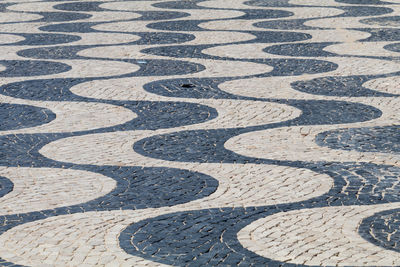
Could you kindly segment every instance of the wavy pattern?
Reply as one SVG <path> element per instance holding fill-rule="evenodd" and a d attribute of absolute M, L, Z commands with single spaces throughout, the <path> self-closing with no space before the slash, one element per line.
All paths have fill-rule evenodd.
<path fill-rule="evenodd" d="M 311 0 L 223 0 L 85 1 L 25 1 L 8 0 L 0 4 L 0 45 L 3 51 L 0 61 L 0 265 L 102 266 L 223 265 L 235 266 L 298 265 L 400 265 L 399 248 L 400 170 L 398 122 L 399 104 L 400 4 L 393 0 L 329 0 L 324 2 Z"/>

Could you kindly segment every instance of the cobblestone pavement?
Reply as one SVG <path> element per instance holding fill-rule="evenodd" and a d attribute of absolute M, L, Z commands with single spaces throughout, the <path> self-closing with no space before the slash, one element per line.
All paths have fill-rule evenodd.
<path fill-rule="evenodd" d="M 1 0 L 0 11 L 0 266 L 216 266 L 282 266 L 305 265 L 355 266 L 400 266 L 400 0 L 112 0 Z"/>

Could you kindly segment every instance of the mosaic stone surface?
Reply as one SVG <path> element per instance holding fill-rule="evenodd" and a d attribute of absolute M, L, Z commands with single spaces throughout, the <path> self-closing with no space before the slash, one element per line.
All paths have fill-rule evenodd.
<path fill-rule="evenodd" d="M 400 97 L 400 2 L 396 0 L 133 0 L 120 1 L 104 0 L 5 0 L 0 5 L 0 260 L 0 266 L 354 266 L 400 266 Z"/>

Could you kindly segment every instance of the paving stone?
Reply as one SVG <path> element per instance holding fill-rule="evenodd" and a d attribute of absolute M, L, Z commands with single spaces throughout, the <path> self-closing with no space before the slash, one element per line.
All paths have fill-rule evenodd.
<path fill-rule="evenodd" d="M 400 196 L 399 115 L 400 4 L 395 0 L 232 0 L 76 1 L 29 1 L 5 0 L 0 5 L 0 195 L 0 266 L 287 266 L 310 265 L 359 266 L 400 266 Z"/>

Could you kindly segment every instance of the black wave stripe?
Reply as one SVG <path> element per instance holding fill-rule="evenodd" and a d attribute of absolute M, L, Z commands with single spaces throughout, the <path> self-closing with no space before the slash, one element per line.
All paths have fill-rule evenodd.
<path fill-rule="evenodd" d="M 124 76 L 154 76 L 177 75 L 196 73 L 206 69 L 203 65 L 186 61 L 155 59 L 123 59 L 97 58 L 86 57 L 78 55 L 79 52 L 91 48 L 101 47 L 102 46 L 90 45 L 86 45 L 82 46 L 55 46 L 20 50 L 17 54 L 22 57 L 38 59 L 74 59 L 93 60 L 120 61 L 139 65 L 140 69 L 130 74 L 124 74 Z M 56 66 L 61 65 L 61 63 L 52 63 Z M 33 63 L 37 61 L 28 61 Z M 1 65 L 4 61 L 0 61 Z M 3 74 L 0 71 L 0 76 Z"/>
<path fill-rule="evenodd" d="M 399 27 L 400 25 L 400 16 L 387 16 L 383 17 L 371 18 L 360 20 L 361 23 L 372 25 L 386 26 Z"/>
<path fill-rule="evenodd" d="M 12 3 L 0 3 L 0 12 L 6 12 L 8 11 L 7 8 L 8 7 L 14 4 Z"/>
<path fill-rule="evenodd" d="M 199 6 L 196 4 L 203 2 L 207 0 L 183 0 L 181 1 L 173 1 L 163 2 L 159 2 L 152 4 L 152 6 L 160 8 L 171 9 L 206 9 L 208 10 L 209 8 Z"/>
<path fill-rule="evenodd" d="M 0 176 L 0 198 L 4 196 L 13 190 L 14 184 L 8 179 L 4 177 Z"/>
<path fill-rule="evenodd" d="M 190 16 L 190 14 L 182 12 L 172 11 L 144 11 L 136 10 L 132 11 L 114 10 L 100 7 L 98 6 L 105 3 L 103 2 L 74 2 L 70 3 L 67 3 L 56 5 L 52 8 L 65 11 L 88 12 L 99 12 L 103 11 L 110 12 L 123 12 L 140 14 L 143 15 L 139 18 L 135 18 L 134 20 L 161 20 L 174 19 L 186 17 Z"/>
<path fill-rule="evenodd" d="M 0 166 L 19 167 L 51 167 L 58 168 L 56 167 L 64 168 L 61 166 L 72 166 L 72 164 L 65 164 L 63 165 L 58 163 L 53 160 L 46 158 L 39 153 L 38 150 L 47 144 L 58 139 L 71 136 L 69 133 L 61 133 L 59 134 L 27 134 L 5 135 L 0 136 L 0 144 L 2 148 L 0 152 Z"/>
<path fill-rule="evenodd" d="M 70 101 L 93 102 L 116 103 L 125 103 L 130 101 L 110 101 L 98 99 L 91 99 L 86 97 L 82 97 L 74 94 L 70 91 L 70 88 L 81 83 L 97 80 L 97 78 L 66 78 L 64 79 L 61 78 L 57 79 L 45 79 L 29 80 L 20 82 L 10 83 L 0 86 L 0 94 L 25 99 L 43 101 Z M 160 83 L 156 82 L 145 85 L 145 89 L 151 92 L 163 95 L 162 89 L 168 88 L 171 92 L 171 96 L 180 97 L 187 97 L 179 91 L 175 93 L 172 90 L 192 90 L 191 88 L 195 83 L 199 86 L 204 83 L 214 87 L 218 85 L 210 79 L 192 79 L 182 79 L 182 85 L 180 79 L 174 80 L 162 80 Z M 209 97 L 203 97 L 204 93 L 199 94 L 198 98 L 216 98 L 213 92 L 209 92 Z M 226 94 L 221 91 L 221 98 L 225 98 L 229 94 Z M 190 82 L 190 84 L 183 84 L 186 82 Z M 174 89 L 177 85 L 179 89 Z M 190 91 L 186 93 L 191 95 Z M 160 86 L 163 88 L 156 88 Z M 205 89 L 198 89 L 203 91 Z M 196 98 L 195 94 L 192 96 Z M 198 80 L 200 84 L 196 82 Z"/>
<path fill-rule="evenodd" d="M 175 44 L 182 43 L 194 40 L 195 36 L 191 34 L 185 33 L 179 33 L 157 32 L 134 32 L 136 33 L 131 33 L 141 37 L 141 39 L 137 41 L 131 43 L 129 44 L 144 45 L 165 44 Z"/>
<path fill-rule="evenodd" d="M 36 22 L 67 22 L 91 18 L 93 16 L 90 14 L 80 13 L 62 12 L 58 12 L 54 11 L 56 12 L 32 12 L 30 13 L 37 14 L 43 16 L 43 18 L 33 21 Z"/>
<path fill-rule="evenodd" d="M 146 48 L 140 51 L 141 52 L 147 54 L 160 56 L 164 56 L 178 58 L 195 58 L 218 59 L 222 59 L 224 58 L 212 56 L 202 53 L 202 50 L 218 46 L 219 45 L 176 45 L 174 46 L 166 46 L 150 48 Z"/>
<path fill-rule="evenodd" d="M 242 42 L 240 43 L 266 43 L 287 42 L 304 41 L 312 38 L 312 35 L 304 33 L 297 32 L 275 31 L 247 31 L 244 33 L 248 33 L 256 36 L 256 39 Z"/>
<path fill-rule="evenodd" d="M 56 115 L 51 111 L 47 109 L 34 106 L 16 104 L 0 103 L 0 131 L 14 130 L 17 129 L 32 127 L 48 123 L 55 119 Z"/>
<path fill-rule="evenodd" d="M 205 29 L 198 26 L 199 24 L 210 21 L 208 20 L 180 20 L 176 21 L 167 21 L 150 23 L 145 26 L 151 29 L 167 31 L 188 31 L 186 32 L 195 31 L 209 31 Z"/>
<path fill-rule="evenodd" d="M 260 28 L 269 29 L 290 30 L 313 30 L 322 29 L 324 28 L 313 27 L 304 25 L 304 23 L 310 20 L 311 19 L 293 19 L 289 20 L 275 20 L 259 22 L 254 23 L 253 26 Z"/>
<path fill-rule="evenodd" d="M 171 128 L 205 122 L 206 121 L 216 118 L 218 114 L 215 109 L 207 106 L 193 103 L 177 102 L 126 101 L 98 101 L 100 102 L 123 107 L 131 110 L 139 116 L 132 120 L 122 124 L 105 128 L 102 128 L 90 131 L 85 131 L 78 134 L 81 134 L 99 133 L 117 131 L 144 130 L 154 130 L 166 128 Z M 170 111 L 173 115 L 165 114 Z M 0 136 L 0 140 L 4 138 Z M 9 153 L 13 153 L 10 149 Z"/>
<path fill-rule="evenodd" d="M 102 133 L 118 131 L 137 130 L 154 130 L 164 128 L 170 128 L 199 123 L 214 119 L 217 115 L 216 110 L 207 106 L 192 103 L 176 102 L 160 102 L 138 101 L 110 101 L 107 103 L 117 105 L 131 110 L 139 116 L 132 120 L 122 124 L 114 126 L 81 132 L 52 134 L 26 134 L 6 135 L 0 136 L 0 143 L 2 148 L 0 151 L 0 165 L 5 166 L 9 166 L 42 167 L 51 165 L 48 160 L 39 154 L 38 150 L 45 145 L 51 142 L 64 138 L 81 135 L 96 133 Z M 13 127 L 17 128 L 12 124 L 9 128 Z M 38 124 L 38 121 L 32 123 Z"/>
<path fill-rule="evenodd" d="M 80 46 L 56 46 L 46 47 L 34 48 L 24 49 L 17 52 L 17 55 L 27 58 L 42 59 L 86 59 L 83 57 L 76 54 L 83 50 L 93 48 L 98 46 L 92 45 L 82 45 Z"/>
<path fill-rule="evenodd" d="M 335 29 L 334 25 L 331 27 L 323 27 L 325 28 L 307 26 L 303 24 L 309 21 L 326 18 L 345 17 L 375 16 L 393 13 L 393 9 L 383 7 L 361 6 L 355 6 L 343 7 L 339 6 L 333 8 L 344 10 L 344 13 L 334 16 L 319 17 L 315 18 L 306 19 L 278 20 L 274 20 L 259 22 L 252 24 L 256 27 L 268 29 L 294 30 L 318 30 Z"/>
<path fill-rule="evenodd" d="M 70 3 L 66 3 L 54 5 L 53 8 L 59 10 L 67 11 L 86 12 L 91 12 L 110 11 L 107 9 L 105 9 L 98 6 L 105 3 L 103 2 L 72 2 Z"/>
<path fill-rule="evenodd" d="M 339 7 L 336 7 L 345 11 L 344 13 L 337 16 L 338 17 L 354 17 L 373 16 L 377 16 L 382 15 L 389 14 L 393 12 L 393 9 L 386 7 L 366 6 L 343 6 Z"/>
<path fill-rule="evenodd" d="M 25 13 L 38 15 L 42 16 L 42 18 L 29 21 L 24 21 L 24 23 L 29 23 L 50 22 L 67 22 L 71 21 L 87 19 L 93 16 L 90 14 L 79 13 L 63 12 L 38 12 L 40 11 L 34 12 L 19 12 L 15 11 L 18 13 Z M 0 22 L 0 26 L 2 24 L 17 24 L 21 22 L 15 21 L 17 22 L 12 21 L 14 22 Z M 7 10 L 5 11 L 1 11 L 1 6 L 0 8 L 0 12 L 10 12 Z"/>
<path fill-rule="evenodd" d="M 293 16 L 293 13 L 291 12 L 280 10 L 253 10 L 239 9 L 234 11 L 240 11 L 245 13 L 245 15 L 231 18 L 224 19 L 204 20 L 185 20 L 167 21 L 151 23 L 147 25 L 148 28 L 160 30 L 177 31 L 210 31 L 199 26 L 199 24 L 218 20 L 231 20 L 254 19 L 262 19 L 283 18 Z"/>
<path fill-rule="evenodd" d="M 318 145 L 334 149 L 349 150 L 364 152 L 372 152 L 396 154 L 400 153 L 400 125 L 393 125 L 391 126 L 369 127 L 340 129 L 324 132 L 317 135 L 315 140 Z"/>
<path fill-rule="evenodd" d="M 172 161 L 188 162 L 213 163 L 223 162 L 224 163 L 259 163 L 264 160 L 242 156 L 235 153 L 224 148 L 225 142 L 237 135 L 258 130 L 270 129 L 279 127 L 290 126 L 307 125 L 352 123 L 371 120 L 381 116 L 381 111 L 373 107 L 357 103 L 342 102 L 336 101 L 301 101 L 289 100 L 286 103 L 292 106 L 302 110 L 302 114 L 297 118 L 289 121 L 252 127 L 231 129 L 199 130 L 195 130 L 183 131 L 153 136 L 137 141 L 133 147 L 134 151 L 146 157 Z M 281 100 L 280 103 L 286 102 Z"/>
<path fill-rule="evenodd" d="M 314 171 L 331 176 L 334 181 L 334 185 L 329 192 L 319 197 L 304 202 L 311 203 L 309 207 L 321 205 L 326 206 L 373 205 L 391 203 L 400 201 L 400 186 L 398 178 L 400 175 L 400 168 L 394 166 L 384 165 L 379 165 L 368 163 L 332 163 L 324 162 L 317 165 L 318 166 L 308 165 L 307 167 Z"/>
<path fill-rule="evenodd" d="M 335 0 L 335 2 L 342 3 L 358 5 L 393 5 L 394 3 L 377 0 Z"/>
<path fill-rule="evenodd" d="M 145 84 L 143 87 L 145 91 L 159 95 L 170 97 L 192 98 L 203 99 L 207 99 L 211 98 L 218 99 L 248 99 L 246 98 L 227 93 L 219 89 L 218 85 L 232 79 L 226 78 L 188 78 L 184 79 L 182 78 L 180 79 L 176 79 L 160 80 Z"/>
<path fill-rule="evenodd" d="M 141 17 L 136 19 L 137 20 L 147 21 L 160 20 L 165 20 L 181 18 L 188 17 L 191 15 L 189 13 L 172 11 L 135 11 L 135 13 L 137 13 L 141 15 Z"/>
<path fill-rule="evenodd" d="M 71 68 L 69 65 L 62 63 L 47 61 L 20 60 L 0 60 L 0 64 L 6 67 L 6 69 L 0 72 L 0 77 L 23 77 L 44 75 L 48 75 L 60 73 L 69 71 Z"/>
<path fill-rule="evenodd" d="M 26 39 L 24 40 L 10 44 L 6 44 L 4 45 L 14 46 L 18 46 L 49 45 L 64 44 L 81 40 L 80 36 L 69 35 L 63 34 L 58 34 L 36 33 L 32 33 L 34 34 L 26 33 L 12 33 L 13 35 L 17 35 L 22 37 Z"/>
<path fill-rule="evenodd" d="M 302 57 L 329 57 L 340 56 L 336 54 L 322 50 L 331 45 L 338 44 L 331 42 L 324 43 L 307 43 L 285 44 L 280 45 L 268 46 L 262 50 L 267 53 L 285 56 Z"/>
<path fill-rule="evenodd" d="M 52 24 L 44 26 L 39 27 L 39 30 L 46 32 L 56 32 L 81 33 L 85 33 L 98 32 L 98 31 L 91 28 L 93 26 L 100 24 L 99 22 L 74 22 L 72 23 Z"/>
<path fill-rule="evenodd" d="M 250 1 L 244 2 L 245 5 L 261 7 L 297 7 L 300 5 L 295 5 L 288 3 L 291 1 L 289 0 L 254 0 Z"/>
<path fill-rule="evenodd" d="M 386 75 L 360 75 L 358 76 L 332 76 L 317 78 L 310 80 L 302 81 L 298 81 L 291 83 L 291 87 L 296 90 L 310 94 L 331 96 L 352 97 L 394 97 L 399 95 L 393 94 L 376 91 L 363 87 L 363 84 L 371 80 L 380 78 L 389 77 Z"/>
<path fill-rule="evenodd" d="M 196 210 L 167 214 L 144 220 L 130 225 L 119 236 L 120 245 L 127 253 L 157 262 L 178 266 L 190 264 L 197 265 L 259 266 L 263 265 L 274 266 L 298 266 L 293 264 L 279 262 L 262 257 L 242 247 L 237 238 L 237 233 L 246 226 L 259 219 L 281 212 L 322 207 L 350 205 L 368 205 L 399 202 L 400 185 L 397 178 L 400 174 L 400 168 L 388 166 L 378 166 L 370 164 L 334 164 L 324 163 L 318 166 L 303 166 L 318 172 L 326 173 L 332 177 L 335 184 L 329 192 L 319 197 L 300 202 L 268 206 L 237 208 L 228 208 L 222 207 L 218 209 Z M 380 234 L 379 238 L 385 248 L 398 246 L 398 240 L 395 236 L 393 241 L 385 242 L 389 232 L 393 233 L 399 226 L 398 218 L 400 213 L 396 209 L 396 213 L 392 212 L 390 219 L 392 223 L 388 226 L 380 221 L 373 229 Z M 365 238 L 372 224 L 368 222 L 363 222 L 360 228 L 361 235 Z M 376 216 L 371 218 L 375 222 L 382 218 Z M 377 226 L 382 224 L 387 227 Z M 376 244 L 376 240 L 371 241 Z"/>
<path fill-rule="evenodd" d="M 155 59 L 147 59 L 143 60 L 137 59 L 133 59 L 131 60 L 124 60 L 125 62 L 129 62 L 139 64 L 140 68 L 137 72 L 134 73 L 135 76 L 160 76 L 179 75 L 190 74 L 200 72 L 206 69 L 203 65 L 186 61 L 169 60 Z"/>
<path fill-rule="evenodd" d="M 271 59 L 267 58 L 263 59 L 241 59 L 212 56 L 202 53 L 202 50 L 217 46 L 215 45 L 179 45 L 175 46 L 167 46 L 143 49 L 141 52 L 153 55 L 164 56 L 179 58 L 199 58 L 221 60 L 229 60 L 251 62 L 272 66 L 274 69 L 263 74 L 253 75 L 258 77 L 263 76 L 263 77 L 274 76 L 288 76 L 319 73 L 328 72 L 337 69 L 338 65 L 328 61 L 309 59 Z"/>
<path fill-rule="evenodd" d="M 224 149 L 225 140 L 243 133 L 286 126 L 350 123 L 372 120 L 382 115 L 381 111 L 371 106 L 342 101 L 261 99 L 233 95 L 219 90 L 218 84 L 245 77 L 197 78 L 160 79 L 144 85 L 146 91 L 168 97 L 234 99 L 280 103 L 295 107 L 303 111 L 299 117 L 288 121 L 251 127 L 185 131 L 148 137 L 135 143 L 133 149 L 146 157 L 183 162 L 195 162 L 272 164 L 307 169 L 331 176 L 335 185 L 324 195 L 301 202 L 258 207 L 212 209 L 182 212 L 160 216 L 130 225 L 120 236 L 120 245 L 127 252 L 153 261 L 176 265 L 290 265 L 261 257 L 242 247 L 236 237 L 238 231 L 252 222 L 278 212 L 320 207 L 392 203 L 400 201 L 399 167 L 349 162 L 350 163 L 284 161 L 245 157 Z M 99 133 L 134 130 L 152 130 L 196 124 L 216 118 L 218 114 L 214 108 L 198 104 L 173 101 L 117 101 L 87 98 L 75 95 L 69 90 L 73 86 L 84 82 L 112 78 L 182 75 L 195 73 L 206 68 L 202 65 L 176 60 L 133 59 L 103 59 L 110 61 L 121 61 L 140 65 L 138 72 L 108 77 L 28 80 L 0 85 L 0 94 L 19 98 L 44 101 L 78 101 L 110 104 L 133 110 L 139 117 L 123 124 L 80 132 L 6 135 L 0 136 L 0 166 L 26 167 L 67 168 L 100 173 L 117 181 L 116 189 L 106 195 L 82 204 L 29 213 L 0 216 L 0 233 L 22 224 L 55 216 L 91 211 L 130 210 L 173 206 L 209 196 L 218 188 L 218 181 L 208 175 L 180 169 L 85 165 L 56 161 L 43 156 L 37 151 L 45 145 L 64 138 Z M 160 21 L 147 24 L 149 28 L 172 31 L 186 31 L 186 33 L 164 32 L 130 32 L 125 34 L 138 34 L 142 38 L 127 45 L 175 44 L 193 40 L 196 36 L 187 31 L 210 31 L 199 27 L 200 23 L 216 20 L 176 20 L 190 16 L 184 9 L 210 10 L 198 5 L 202 0 L 153 3 L 155 7 L 165 8 L 165 11 L 125 11 L 140 14 L 139 18 L 118 21 Z M 57 9 L 70 12 L 28 12 L 45 16 L 33 22 L 73 22 L 46 25 L 39 28 L 50 33 L 36 34 L 30 33 L 18 34 L 27 39 L 12 45 L 54 45 L 76 41 L 81 37 L 59 33 L 79 33 L 102 32 L 91 27 L 109 22 L 78 22 L 92 16 L 81 12 L 96 12 L 113 11 L 99 7 L 104 2 L 71 2 L 55 5 Z M 202 49 L 219 46 L 211 43 L 203 46 L 169 46 L 148 48 L 141 51 L 153 55 L 252 62 L 273 66 L 273 71 L 247 77 L 289 76 L 322 73 L 335 70 L 338 66 L 332 62 L 312 59 L 235 59 L 210 56 L 202 53 Z M 341 129 L 320 134 L 316 140 L 321 144 L 334 148 L 397 153 L 398 126 L 350 129 Z M 294 89 L 309 93 L 333 96 L 363 96 L 394 97 L 398 95 L 377 92 L 361 86 L 368 80 L 399 75 L 393 74 L 340 77 L 328 77 L 291 83 Z M 287 0 L 258 0 L 246 2 L 250 9 L 240 9 L 244 16 L 217 20 L 231 20 L 276 19 L 254 24 L 258 27 L 268 29 L 299 30 L 320 29 L 303 25 L 308 19 L 289 20 L 293 12 L 274 9 L 251 9 L 251 6 L 278 7 L 295 7 Z M 360 234 L 369 241 L 387 249 L 397 250 L 398 211 L 390 212 L 367 218 L 360 228 Z M 50 61 L 15 61 L 0 61 L 7 69 L 0 73 L 2 77 L 22 77 L 60 73 L 71 69 L 68 65 Z M 4 124 L 0 124 L 5 129 L 16 129 L 47 121 L 38 115 L 45 115 L 46 119 L 54 118 L 54 114 L 35 107 L 1 104 Z M 345 11 L 340 17 L 378 16 L 392 13 L 391 3 L 375 0 L 336 0 L 353 6 L 334 6 Z M 77 56 L 78 51 L 101 46 L 55 46 L 20 50 L 17 55 L 40 59 L 93 59 Z M 302 43 L 266 47 L 265 52 L 286 56 L 337 56 L 321 50 L 332 43 Z M 310 39 L 311 35 L 299 32 L 269 31 L 239 31 L 255 35 L 255 39 L 235 44 L 290 42 L 298 42 Z M 397 29 L 375 29 L 358 29 L 372 34 L 362 42 L 399 41 Z M 398 26 L 398 17 L 365 18 L 362 23 L 386 26 Z M 8 179 L 0 177 L 0 197 L 13 188 Z M 400 50 L 396 43 L 384 48 L 393 51 Z M 0 265 L 9 266 L 13 264 L 0 259 Z M 10 4 L 0 4 L 1 13 Z M 212 7 L 211 10 L 233 10 Z"/>
<path fill-rule="evenodd" d="M 257 60 L 259 59 L 250 60 L 248 61 L 263 64 L 267 64 L 274 67 L 272 71 L 265 74 L 255 75 L 261 77 L 284 76 L 296 76 L 306 74 L 312 74 L 328 72 L 335 70 L 339 67 L 337 64 L 327 61 L 322 60 L 306 59 L 294 59 L 291 58 L 287 59 L 265 59 Z"/>
<path fill-rule="evenodd" d="M 201 173 L 172 168 L 154 168 L 132 167 L 108 166 L 101 166 L 82 165 L 73 167 L 73 169 L 89 171 L 101 174 L 114 179 L 117 183 L 116 187 L 109 193 L 103 196 L 85 203 L 42 211 L 11 215 L 0 215 L 0 234 L 16 226 L 24 223 L 36 221 L 55 216 L 84 212 L 97 211 L 128 210 L 132 210 L 170 206 L 184 203 L 205 197 L 213 193 L 216 189 L 218 185 L 218 181 L 211 177 Z M 72 168 L 66 166 L 63 168 Z"/>
<path fill-rule="evenodd" d="M 218 186 L 218 181 L 212 177 L 201 173 L 181 169 L 171 168 L 160 168 L 126 167 L 108 166 L 107 170 L 97 170 L 98 173 L 111 177 L 117 181 L 117 185 L 115 189 L 106 195 L 83 204 L 75 205 L 81 207 L 86 211 L 116 210 L 120 209 L 127 210 L 134 210 L 148 208 L 154 208 L 172 206 L 188 202 L 206 197 L 215 192 Z M 86 168 L 94 170 L 96 168 Z"/>
<path fill-rule="evenodd" d="M 114 33 L 129 34 L 137 35 L 142 38 L 138 40 L 133 42 L 123 43 L 123 45 L 142 45 L 165 44 L 172 44 L 185 42 L 190 41 L 195 39 L 194 35 L 187 33 L 179 33 L 157 32 L 127 32 L 105 31 L 95 30 L 90 27 L 97 25 L 102 23 L 96 23 L 84 22 L 82 23 L 77 23 L 59 24 L 40 27 L 40 30 L 51 32 L 57 32 L 80 33 L 103 33 L 110 34 Z M 119 45 L 117 44 L 111 44 L 114 45 Z"/>
<path fill-rule="evenodd" d="M 122 232 L 119 237 L 120 245 L 127 253 L 153 261 L 176 266 L 192 265 L 201 266 L 199 265 L 216 266 L 220 265 L 229 266 L 259 266 L 277 263 L 244 249 L 237 240 L 235 234 L 252 221 L 264 217 L 267 212 L 264 207 L 258 208 L 249 207 L 251 208 L 227 208 L 200 210 L 164 215 L 152 219 L 148 219 L 131 225 Z M 279 265 L 282 266 L 291 266 L 289 264 Z M 273 213 L 272 209 L 269 213 Z"/>
<path fill-rule="evenodd" d="M 373 244 L 389 250 L 400 252 L 400 209 L 394 209 L 390 210 L 377 213 L 370 217 L 364 219 L 359 227 L 359 234 L 365 239 Z"/>
<path fill-rule="evenodd" d="M 121 105 L 126 108 L 130 109 L 138 115 L 138 117 L 129 122 L 119 125 L 103 129 L 103 131 L 115 131 L 138 130 L 153 130 L 165 128 L 171 128 L 205 122 L 216 118 L 218 115 L 217 111 L 213 108 L 201 104 L 181 102 L 137 101 L 114 101 L 108 103 L 116 105 Z"/>
<path fill-rule="evenodd" d="M 17 55 L 27 58 L 42 59 L 88 59 L 95 60 L 99 58 L 104 59 L 100 57 L 96 58 L 87 57 L 78 55 L 77 54 L 81 51 L 99 47 L 107 47 L 107 45 L 81 45 L 77 46 L 57 46 L 34 48 L 24 49 L 17 52 Z M 156 60 L 150 59 L 144 59 L 139 61 L 148 62 L 156 62 Z M 105 60 L 111 60 L 115 61 L 116 59 L 106 57 Z M 174 60 L 170 60 L 171 64 L 174 64 Z M 175 46 L 173 47 L 179 49 L 179 47 Z M 195 64 L 189 62 L 186 64 Z M 130 45 L 130 43 L 122 45 Z"/>
<path fill-rule="evenodd" d="M 366 177 L 374 184 L 375 176 L 382 177 L 381 173 L 376 174 L 365 172 L 365 168 L 374 169 L 373 165 L 356 166 L 350 165 L 324 164 L 316 166 L 309 165 L 307 167 L 319 172 L 326 172 L 335 179 L 335 186 L 328 194 L 304 202 L 284 204 L 276 206 L 252 208 L 224 208 L 185 212 L 165 215 L 139 222 L 128 227 L 120 236 L 120 246 L 129 253 L 152 260 L 176 265 L 180 265 L 189 259 L 193 263 L 213 263 L 224 262 L 232 264 L 237 262 L 252 263 L 265 263 L 273 261 L 261 257 L 242 248 L 236 238 L 236 233 L 245 226 L 253 221 L 278 212 L 330 205 L 334 206 L 343 205 L 343 197 L 348 199 L 347 205 L 365 203 L 372 204 L 376 202 L 389 201 L 384 199 L 393 195 L 398 198 L 398 194 L 382 194 L 383 198 L 372 201 L 369 193 L 364 190 L 353 190 L 362 184 L 355 177 L 359 176 L 364 181 Z M 142 179 L 139 174 L 147 173 L 152 180 L 155 175 L 154 171 L 164 173 L 163 168 L 111 167 L 105 168 L 101 166 L 78 166 L 78 169 L 94 171 L 110 176 L 117 180 L 118 184 L 117 188 L 109 194 L 93 201 L 83 204 L 43 211 L 16 215 L 0 216 L 0 233 L 23 223 L 39 220 L 54 216 L 94 210 L 98 211 L 120 209 L 144 208 L 148 207 L 149 203 L 132 207 L 132 199 L 138 191 L 126 190 L 127 184 L 134 184 Z M 399 174 L 399 169 L 394 167 L 383 169 L 375 166 L 376 171 L 383 171 L 392 177 Z M 158 228 L 163 225 L 163 230 L 170 230 L 170 234 L 166 234 Z M 148 183 L 158 183 L 155 181 L 149 182 L 145 180 L 144 187 L 149 188 Z M 173 243 L 165 247 L 166 243 L 171 242 L 171 238 L 175 238 Z M 191 242 L 190 249 L 185 249 L 187 242 Z M 184 229 L 179 225 L 183 217 Z M 185 176 L 185 171 L 175 170 Z M 387 189 L 392 190 L 393 185 L 387 185 Z M 180 235 L 175 235 L 175 230 L 179 230 Z M 173 180 L 178 175 L 172 174 Z M 373 186 L 366 186 L 367 191 Z M 349 186 L 350 180 L 350 185 L 354 182 L 356 186 Z M 188 174 L 190 178 L 196 174 Z M 397 184 L 397 179 L 391 179 Z M 135 249 L 130 245 L 135 243 Z M 379 193 L 378 187 L 374 190 Z M 136 246 L 136 241 L 141 244 Z M 174 253 L 179 250 L 180 254 Z M 127 196 L 129 201 L 125 201 Z M 154 242 L 156 238 L 159 242 Z M 203 242 L 205 238 L 208 242 Z"/>
<path fill-rule="evenodd" d="M 384 49 L 395 52 L 400 52 L 400 43 L 393 43 L 395 44 L 391 44 L 384 46 Z M 399 55 L 400 57 L 400 54 Z"/>
<path fill-rule="evenodd" d="M 21 82 L 10 83 L 0 86 L 0 94 L 17 98 L 41 101 L 87 101 L 87 99 L 76 95 L 72 94 L 69 89 L 74 86 L 81 83 L 88 81 L 95 80 L 94 78 L 90 79 L 80 78 L 67 78 L 63 79 L 59 78 L 57 79 L 42 79 L 21 81 Z"/>
<path fill-rule="evenodd" d="M 243 12 L 246 14 L 245 15 L 233 18 L 234 19 L 243 20 L 264 19 L 280 18 L 293 16 L 295 14 L 292 12 L 281 10 L 272 10 L 265 9 L 267 10 L 259 9 L 240 9 L 239 11 Z"/>
<path fill-rule="evenodd" d="M 367 32 L 371 34 L 371 36 L 365 39 L 359 41 L 368 42 L 385 42 L 396 41 L 400 41 L 400 29 L 387 28 L 383 28 L 379 29 L 371 28 L 361 29 L 359 28 L 355 30 Z"/>

